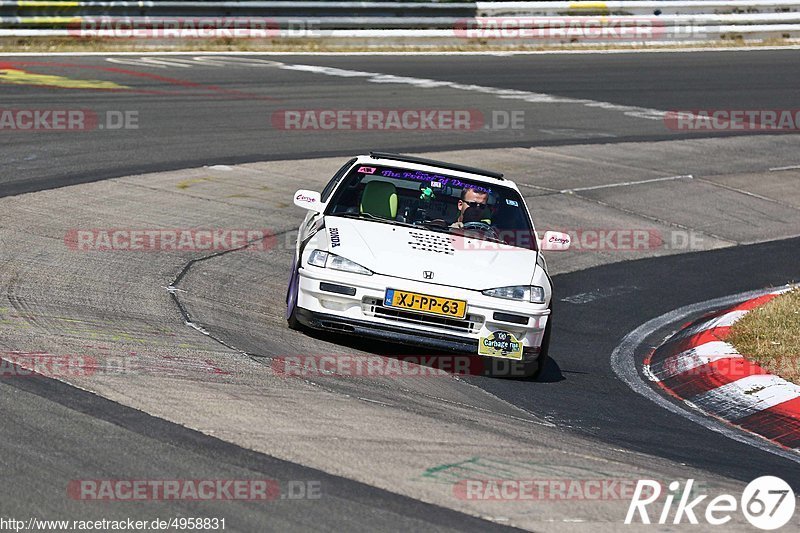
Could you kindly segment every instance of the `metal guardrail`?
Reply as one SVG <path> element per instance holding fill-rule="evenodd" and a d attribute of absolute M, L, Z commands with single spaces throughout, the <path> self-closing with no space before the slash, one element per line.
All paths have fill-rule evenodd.
<path fill-rule="evenodd" d="M 370 1 L 366 2 L 330 1 L 81 1 L 59 0 L 0 0 L 0 36 L 157 37 L 263 37 L 378 39 L 383 37 L 436 40 L 489 40 L 544 43 L 607 42 L 614 30 L 632 29 L 622 40 L 640 42 L 697 42 L 721 39 L 800 39 L 800 0 L 728 0 L 593 1 L 459 2 Z"/>

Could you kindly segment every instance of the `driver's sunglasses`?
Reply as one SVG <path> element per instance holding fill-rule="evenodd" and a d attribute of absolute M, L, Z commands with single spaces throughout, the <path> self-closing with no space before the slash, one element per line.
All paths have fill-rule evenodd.
<path fill-rule="evenodd" d="M 470 202 L 462 201 L 463 203 L 468 205 L 468 206 L 473 208 L 482 207 L 486 207 L 487 205 L 488 204 L 474 201 Z"/>

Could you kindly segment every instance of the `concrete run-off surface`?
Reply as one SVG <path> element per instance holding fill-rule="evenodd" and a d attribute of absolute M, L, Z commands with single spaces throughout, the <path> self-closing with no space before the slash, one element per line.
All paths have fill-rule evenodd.
<path fill-rule="evenodd" d="M 57 377 L 103 396 L 238 445 L 471 514 L 530 529 L 556 531 L 620 527 L 629 500 L 487 501 L 458 498 L 453 485 L 464 478 L 585 479 L 703 479 L 721 490 L 742 490 L 735 482 L 664 460 L 601 446 L 589 438 L 574 435 L 533 412 L 520 409 L 457 377 L 338 377 L 286 378 L 272 371 L 273 357 L 284 355 L 355 355 L 369 359 L 401 350 L 366 342 L 306 335 L 287 330 L 283 316 L 284 292 L 293 250 L 293 235 L 304 214 L 292 204 L 292 192 L 300 188 L 320 189 L 345 159 L 335 158 L 218 166 L 122 178 L 0 199 L 2 218 L 0 253 L 0 345 L 4 351 L 44 352 L 57 355 L 75 354 L 115 363 L 115 370 Z M 770 161 L 758 169 L 743 137 L 735 139 L 431 153 L 426 156 L 502 170 L 520 185 L 539 228 L 573 232 L 577 250 L 547 256 L 554 274 L 635 258 L 709 249 L 800 234 L 800 188 L 786 185 L 800 179 L 800 170 L 770 170 Z M 71 231 L 114 229 L 266 229 L 275 236 L 267 251 L 234 251 L 194 264 L 173 288 L 169 286 L 190 260 L 210 256 L 205 251 L 80 251 L 69 245 Z M 632 249 L 626 231 L 648 231 L 648 247 Z M 187 326 L 169 292 L 174 292 L 199 330 Z M 724 156 L 724 173 L 713 173 L 709 161 Z M 731 157 L 739 157 L 748 174 L 737 173 Z M 260 350 L 236 351 L 238 342 Z M 205 332 L 228 342 L 225 347 Z"/>

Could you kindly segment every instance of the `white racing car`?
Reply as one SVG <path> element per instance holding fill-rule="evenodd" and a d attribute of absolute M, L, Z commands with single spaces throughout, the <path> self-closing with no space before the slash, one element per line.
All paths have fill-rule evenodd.
<path fill-rule="evenodd" d="M 287 319 L 290 328 L 307 327 L 480 356 L 480 360 L 518 369 L 508 375 L 537 375 L 546 360 L 550 336 L 552 286 L 541 249 L 566 250 L 569 246 L 569 235 L 550 231 L 538 240 L 526 205 L 515 184 L 495 172 L 409 156 L 374 152 L 348 161 L 321 192 L 297 190 L 293 203 L 309 211 L 299 230 L 287 296 Z"/>

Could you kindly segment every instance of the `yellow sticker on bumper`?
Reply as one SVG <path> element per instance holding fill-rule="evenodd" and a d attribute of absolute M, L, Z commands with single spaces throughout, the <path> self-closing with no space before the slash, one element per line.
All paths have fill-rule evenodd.
<path fill-rule="evenodd" d="M 521 360 L 523 353 L 523 344 L 513 334 L 505 331 L 495 331 L 487 337 L 480 337 L 478 345 L 478 354 L 485 356 Z"/>

